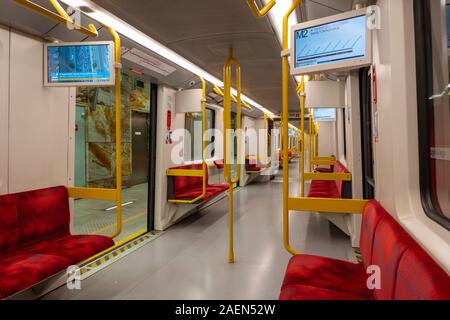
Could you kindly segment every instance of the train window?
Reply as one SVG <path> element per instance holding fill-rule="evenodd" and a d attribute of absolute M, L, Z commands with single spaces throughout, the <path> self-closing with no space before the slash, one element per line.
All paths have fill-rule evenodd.
<path fill-rule="evenodd" d="M 189 132 L 191 137 L 189 145 L 186 146 L 190 152 L 185 152 L 185 161 L 197 161 L 202 159 L 201 148 L 202 138 L 201 140 L 202 113 L 186 113 L 185 120 L 185 129 Z M 215 110 L 207 108 L 206 111 L 206 130 L 215 129 Z M 212 159 L 214 156 L 214 150 L 208 155 L 207 153 L 207 158 L 211 157 Z M 212 141 L 207 144 L 207 149 L 210 144 L 215 143 Z"/>
<path fill-rule="evenodd" d="M 423 0 L 414 2 L 416 34 L 416 53 L 419 135 L 420 169 L 420 181 L 423 207 L 430 218 L 450 230 L 450 136 L 449 63 L 450 51 L 448 43 L 449 37 L 449 22 L 450 16 L 447 9 L 449 5 L 442 1 L 433 1 Z"/>

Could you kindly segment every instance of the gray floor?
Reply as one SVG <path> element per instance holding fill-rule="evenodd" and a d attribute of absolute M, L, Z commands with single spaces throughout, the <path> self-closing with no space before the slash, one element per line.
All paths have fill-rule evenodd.
<path fill-rule="evenodd" d="M 290 256 L 282 247 L 282 230 L 281 197 L 282 185 L 280 175 L 273 182 L 252 184 L 236 192 L 235 239 L 236 263 L 227 264 L 228 215 L 227 198 L 208 208 L 189 217 L 169 230 L 159 238 L 82 282 L 80 290 L 72 290 L 62 287 L 44 297 L 46 299 L 277 299 L 284 272 Z M 291 244 L 302 253 L 315 254 L 347 260 L 354 260 L 349 238 L 335 228 L 325 219 L 316 214 L 293 212 L 291 216 Z M 291 190 L 294 195 L 298 189 L 297 163 L 292 163 L 291 168 Z"/>
<path fill-rule="evenodd" d="M 85 199 L 75 200 L 74 209 L 73 234 L 91 234 L 110 235 L 115 231 L 116 225 L 116 210 L 105 211 L 105 209 L 115 206 L 116 202 Z M 140 184 L 123 190 L 122 195 L 123 199 L 122 203 L 132 202 L 133 203 L 123 207 L 123 230 L 120 236 L 114 240 L 119 241 L 147 228 L 147 206 L 148 184 Z"/>

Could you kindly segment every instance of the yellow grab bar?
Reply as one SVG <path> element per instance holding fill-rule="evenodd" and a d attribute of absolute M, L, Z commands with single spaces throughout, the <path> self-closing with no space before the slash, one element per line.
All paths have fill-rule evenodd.
<path fill-rule="evenodd" d="M 230 53 L 228 58 L 225 62 L 223 71 L 224 75 L 224 113 L 223 117 L 224 125 L 224 176 L 225 180 L 229 185 L 229 249 L 228 262 L 233 264 L 234 260 L 234 215 L 233 200 L 234 184 L 239 182 L 241 171 L 241 164 L 239 163 L 239 159 L 241 151 L 241 107 L 242 103 L 241 96 L 241 77 L 240 62 L 234 58 L 232 49 L 230 49 Z M 232 72 L 231 68 L 234 63 L 236 70 L 237 100 L 237 135 L 237 154 L 238 160 L 236 177 L 233 179 L 231 175 L 231 166 L 228 152 L 230 149 L 229 145 L 231 144 L 228 134 L 231 128 L 231 106 L 232 96 L 231 91 L 232 79 Z"/>
<path fill-rule="evenodd" d="M 98 36 L 98 31 L 92 23 L 88 25 L 88 28 L 85 28 L 77 24 L 73 21 L 62 7 L 57 0 L 50 0 L 50 2 L 57 12 L 57 14 L 39 5 L 28 0 L 13 0 L 16 2 L 50 19 L 62 24 L 72 25 L 73 29 L 87 36 L 94 38 Z"/>
<path fill-rule="evenodd" d="M 114 238 L 121 234 L 122 228 L 122 222 L 123 218 L 122 209 L 122 174 L 121 129 L 121 42 L 120 37 L 116 31 L 112 27 L 108 27 L 109 32 L 110 32 L 114 39 L 115 45 L 115 102 L 116 138 L 116 187 L 117 199 L 116 197 L 117 205 L 117 220 L 116 231 L 109 237 Z"/>
<path fill-rule="evenodd" d="M 282 60 L 282 136 L 283 144 L 282 142 L 283 162 L 283 244 L 286 250 L 294 255 L 298 253 L 295 249 L 291 247 L 289 240 L 289 180 L 288 147 L 288 135 L 289 113 L 288 102 L 289 104 L 289 72 L 290 68 L 289 63 L 289 58 L 283 55 Z M 293 12 L 297 6 L 301 4 L 303 0 L 293 0 L 290 7 L 283 17 L 282 40 L 282 50 L 284 51 L 288 49 L 288 21 L 289 17 Z M 301 127 L 302 131 L 304 131 L 304 127 Z"/>
<path fill-rule="evenodd" d="M 247 3 L 254 15 L 258 18 L 264 17 L 273 7 L 276 3 L 276 0 L 272 0 L 268 3 L 261 9 L 259 9 L 255 2 L 255 0 L 247 0 Z"/>

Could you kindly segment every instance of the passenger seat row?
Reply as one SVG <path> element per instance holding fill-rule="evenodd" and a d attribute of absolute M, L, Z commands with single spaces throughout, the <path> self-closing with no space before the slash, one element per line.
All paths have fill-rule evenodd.
<path fill-rule="evenodd" d="M 371 201 L 364 208 L 360 244 L 363 263 L 357 264 L 323 257 L 307 255 L 299 255 L 292 257 L 288 265 L 280 295 L 280 300 L 362 300 L 366 299 L 389 300 L 450 300 L 450 277 L 419 245 L 377 201 Z"/>
<path fill-rule="evenodd" d="M 93 235 L 80 235 L 72 236 L 69 229 L 70 223 L 70 215 L 68 197 L 68 193 L 65 187 L 61 186 L 52 188 L 0 196 L 0 298 L 5 298 L 36 284 L 64 270 L 68 267 L 79 263 L 113 246 L 114 242 L 109 237 Z"/>

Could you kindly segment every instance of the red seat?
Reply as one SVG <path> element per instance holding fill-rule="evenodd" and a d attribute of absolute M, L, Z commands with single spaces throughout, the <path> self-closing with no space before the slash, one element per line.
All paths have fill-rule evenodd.
<path fill-rule="evenodd" d="M 224 164 L 223 160 L 215 160 L 214 163 L 218 169 L 224 169 Z"/>
<path fill-rule="evenodd" d="M 300 284 L 311 287 L 316 287 L 368 298 L 373 294 L 368 288 L 366 283 L 367 278 L 363 264 L 356 264 L 344 261 L 317 256 L 305 255 L 299 255 L 291 258 L 287 269 L 288 271 L 284 279 L 283 287 L 293 285 Z"/>
<path fill-rule="evenodd" d="M 15 254 L 8 257 L 0 257 L 0 298 L 4 298 L 21 291 L 42 281 L 66 269 L 69 264 L 65 258 L 53 255 L 29 254 Z"/>
<path fill-rule="evenodd" d="M 302 255 L 292 257 L 287 268 L 279 299 L 288 300 L 343 300 L 366 299 L 388 300 L 421 299 L 450 299 L 450 277 L 409 235 L 376 201 L 371 201 L 364 208 L 360 243 L 363 262 L 358 264 L 322 257 Z M 378 266 L 380 270 L 380 289 L 369 290 L 367 283 L 369 275 L 366 271 L 369 266 Z"/>
<path fill-rule="evenodd" d="M 107 237 L 95 235 L 76 235 L 74 236 L 67 236 L 48 241 L 34 246 L 26 250 L 26 252 L 59 256 L 63 257 L 72 265 L 79 263 L 107 249 L 113 245 L 112 240 Z"/>
<path fill-rule="evenodd" d="M 202 195 L 203 191 L 203 177 L 187 177 L 183 176 L 179 177 L 177 176 L 175 177 L 169 177 L 168 190 L 168 199 L 185 200 L 191 200 L 197 198 Z M 211 199 L 215 197 L 221 193 L 227 190 L 229 186 L 226 184 L 208 184 L 208 170 L 206 170 L 206 194 L 202 197 L 202 201 L 206 201 Z M 192 165 L 187 165 L 171 168 L 175 170 L 203 170 L 203 164 L 194 164 Z"/>
<path fill-rule="evenodd" d="M 249 172 L 259 172 L 263 169 L 256 163 L 253 163 L 249 162 L 246 165 L 246 171 Z"/>
<path fill-rule="evenodd" d="M 108 237 L 88 235 L 84 236 L 72 236 L 69 231 L 70 215 L 67 190 L 64 186 L 0 196 L 0 298 L 6 297 L 29 287 L 63 270 L 69 266 L 76 264 L 114 245 L 113 241 Z"/>
<path fill-rule="evenodd" d="M 337 291 L 327 289 L 318 287 L 314 287 L 303 285 L 289 285 L 284 287 L 280 295 L 279 299 L 282 300 L 364 300 L 363 298 L 356 296 Z"/>
<path fill-rule="evenodd" d="M 317 180 L 313 180 L 311 183 L 309 192 L 307 197 L 314 198 L 343 198 L 343 181 L 337 181 Z M 337 173 L 349 173 L 346 167 L 340 162 L 336 161 L 332 172 Z M 323 173 L 327 173 L 328 169 L 318 169 Z"/>

